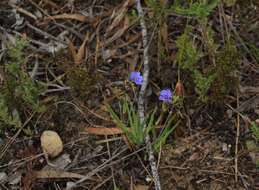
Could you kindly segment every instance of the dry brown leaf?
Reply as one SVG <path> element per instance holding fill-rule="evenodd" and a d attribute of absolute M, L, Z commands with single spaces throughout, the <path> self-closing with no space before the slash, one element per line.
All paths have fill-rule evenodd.
<path fill-rule="evenodd" d="M 238 112 L 245 112 L 247 111 L 256 109 L 259 104 L 259 95 L 256 95 L 251 98 L 242 103 L 237 109 Z"/>
<path fill-rule="evenodd" d="M 178 81 L 175 87 L 175 94 L 178 96 L 183 96 L 184 94 L 184 88 L 181 82 L 179 81 Z"/>
<path fill-rule="evenodd" d="M 81 63 L 83 58 L 84 58 L 86 51 L 86 46 L 87 42 L 89 39 L 89 33 L 87 33 L 84 40 L 79 49 L 77 53 L 74 61 L 76 65 L 82 64 Z"/>
<path fill-rule="evenodd" d="M 132 149 L 133 151 L 133 146 L 130 142 L 127 137 L 121 129 L 114 127 L 109 128 L 105 127 L 99 127 L 101 128 L 93 127 L 86 127 L 85 129 L 88 134 L 101 135 L 118 135 L 122 134 L 122 137 L 125 143 L 131 151 Z"/>
<path fill-rule="evenodd" d="M 37 17 L 35 15 L 28 11 L 22 8 L 15 5 L 12 6 L 19 12 L 23 14 L 32 18 L 32 19 L 37 20 Z"/>
<path fill-rule="evenodd" d="M 69 51 L 70 51 L 75 64 L 77 65 L 81 64 L 84 57 L 85 57 L 86 51 L 86 46 L 87 42 L 89 39 L 89 33 L 87 33 L 83 42 L 80 47 L 78 51 L 76 51 L 76 48 L 72 42 L 72 41 L 69 40 L 69 45 L 68 43 Z"/>
<path fill-rule="evenodd" d="M 131 143 L 125 134 L 122 135 L 123 140 L 128 147 L 130 151 L 133 151 L 134 149 L 134 144 Z"/>
<path fill-rule="evenodd" d="M 75 173 L 62 171 L 56 170 L 42 170 L 40 171 L 34 171 L 36 178 L 40 179 L 51 178 L 75 178 L 80 179 L 85 177 L 86 176 Z"/>
<path fill-rule="evenodd" d="M 198 160 L 200 158 L 200 154 L 197 152 L 193 153 L 189 158 L 189 162 L 190 161 Z"/>
<path fill-rule="evenodd" d="M 145 185 L 134 185 L 134 188 L 132 189 L 137 190 L 148 190 L 149 188 L 149 186 Z"/>
<path fill-rule="evenodd" d="M 168 26 L 166 22 L 164 22 L 160 30 L 160 34 L 162 38 L 163 43 L 165 47 L 166 51 L 168 51 L 169 44 L 167 43 L 169 42 L 168 37 Z"/>
<path fill-rule="evenodd" d="M 116 127 L 110 127 L 112 128 L 104 127 L 99 127 L 101 128 L 93 127 L 86 127 L 85 129 L 87 133 L 97 135 L 114 135 L 123 134 L 124 132 L 120 129 Z"/>
<path fill-rule="evenodd" d="M 160 4 L 164 6 L 168 3 L 168 0 L 160 0 Z"/>
<path fill-rule="evenodd" d="M 97 135 L 113 135 L 124 134 L 124 133 L 120 128 L 114 127 L 86 127 L 85 130 L 87 133 Z M 154 127 L 158 129 L 164 127 L 160 125 Z"/>
<path fill-rule="evenodd" d="M 102 46 L 106 46 L 111 43 L 113 42 L 122 36 L 129 27 L 129 18 L 127 17 L 125 17 L 124 22 L 124 24 L 122 28 L 118 29 L 114 35 L 106 40 L 103 44 L 100 45 Z"/>
<path fill-rule="evenodd" d="M 45 18 L 45 20 L 65 19 L 69 19 L 76 20 L 82 22 L 87 22 L 85 21 L 92 22 L 93 22 L 93 19 L 91 19 L 88 17 L 81 14 L 71 14 L 63 13 L 65 14 L 56 15 L 48 17 Z"/>
<path fill-rule="evenodd" d="M 107 32 L 109 32 L 120 24 L 124 17 L 129 7 L 129 6 L 132 2 L 132 0 L 127 0 L 122 6 L 116 14 L 115 12 L 116 17 L 113 20 L 112 24 L 108 27 Z"/>
<path fill-rule="evenodd" d="M 74 61 L 76 60 L 76 56 L 77 52 L 76 54 L 76 49 L 72 41 L 69 40 L 68 47 Z"/>
<path fill-rule="evenodd" d="M 103 51 L 102 52 L 102 56 L 103 60 L 108 60 L 113 58 L 113 56 L 114 58 L 116 54 L 118 49 L 114 49 L 110 50 L 111 49 L 107 49 Z"/>
<path fill-rule="evenodd" d="M 60 8 L 57 4 L 50 0 L 43 0 L 44 3 L 49 5 L 53 7 L 53 8 L 60 9 Z"/>
<path fill-rule="evenodd" d="M 259 92 L 259 87 L 247 86 L 241 86 L 240 84 L 239 88 L 241 93 L 245 95 L 250 94 L 258 94 Z"/>

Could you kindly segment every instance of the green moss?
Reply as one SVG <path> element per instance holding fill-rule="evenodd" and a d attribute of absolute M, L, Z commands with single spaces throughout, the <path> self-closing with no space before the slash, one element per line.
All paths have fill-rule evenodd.
<path fill-rule="evenodd" d="M 235 75 L 235 72 L 239 64 L 239 54 L 234 44 L 230 41 L 226 43 L 226 45 L 217 53 L 216 54 L 216 66 L 215 66 L 211 69 L 210 73 L 215 75 L 215 79 L 212 85 L 211 90 L 211 96 L 213 100 L 218 101 L 222 101 L 222 100 L 226 95 L 231 93 L 235 93 L 236 90 L 238 86 L 238 79 Z"/>
<path fill-rule="evenodd" d="M 99 77 L 96 76 L 90 73 L 90 72 L 83 68 L 77 67 L 75 67 L 68 72 L 67 77 L 67 84 L 72 88 L 73 92 L 81 98 L 84 99 L 92 92 L 95 87 L 96 83 L 97 80 L 98 82 Z"/>
<path fill-rule="evenodd" d="M 259 151 L 259 148 L 253 140 L 248 140 L 247 139 L 246 144 L 248 151 Z"/>

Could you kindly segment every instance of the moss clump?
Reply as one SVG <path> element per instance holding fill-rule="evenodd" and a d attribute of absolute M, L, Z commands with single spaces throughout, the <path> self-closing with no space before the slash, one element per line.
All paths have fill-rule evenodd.
<path fill-rule="evenodd" d="M 235 72 L 239 64 L 239 55 L 237 50 L 235 46 L 230 41 L 228 42 L 227 42 L 223 49 L 219 51 L 216 55 L 216 66 L 213 67 L 210 71 L 210 73 L 215 75 L 215 79 L 211 87 L 211 94 L 212 100 L 217 101 L 222 101 L 222 100 L 227 94 L 234 93 L 238 86 L 238 79 L 235 75 Z"/>
<path fill-rule="evenodd" d="M 99 77 L 97 77 L 85 69 L 83 68 L 76 67 L 72 69 L 67 73 L 67 84 L 72 88 L 73 92 L 73 93 L 80 98 L 85 99 L 94 89 L 96 85 L 96 80 L 97 82 Z"/>

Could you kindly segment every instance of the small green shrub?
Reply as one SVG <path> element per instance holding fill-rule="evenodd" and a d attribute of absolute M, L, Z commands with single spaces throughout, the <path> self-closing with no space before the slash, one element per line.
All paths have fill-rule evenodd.
<path fill-rule="evenodd" d="M 255 139 L 250 140 L 246 140 L 246 144 L 248 151 L 252 152 L 256 154 L 258 154 L 259 152 L 259 144 L 258 146 L 259 140 L 259 126 L 254 122 L 252 122 L 250 126 L 250 130 L 254 138 Z M 259 160 L 255 155 L 255 158 L 253 159 L 255 163 L 257 168 L 259 168 Z"/>
<path fill-rule="evenodd" d="M 0 115 L 1 129 L 5 126 L 14 126 L 17 128 L 21 126 L 21 117 L 23 110 L 30 109 L 34 112 L 41 112 L 44 110 L 44 106 L 40 105 L 39 97 L 41 92 L 43 91 L 43 87 L 37 82 L 29 76 L 27 72 L 23 70 L 23 68 L 27 61 L 24 54 L 24 50 L 27 45 L 26 41 L 19 39 L 17 39 L 15 47 L 10 45 L 8 49 L 8 53 L 7 62 L 2 63 L 5 70 L 4 74 L 5 76 L 5 80 L 3 86 L 1 87 L 0 98 Z"/>
<path fill-rule="evenodd" d="M 0 93 L 0 132 L 1 134 L 1 129 L 3 129 L 6 125 L 10 126 L 14 126 L 18 128 L 21 127 L 21 121 L 19 115 L 15 109 L 11 114 L 10 112 L 7 105 L 4 97 Z"/>
<path fill-rule="evenodd" d="M 155 13 L 156 16 L 166 16 L 168 13 L 173 12 L 177 14 L 184 15 L 184 16 L 197 17 L 199 18 L 204 17 L 202 18 L 209 16 L 209 15 L 215 7 L 217 7 L 219 0 L 209 0 L 211 1 L 206 0 L 190 1 L 175 0 L 173 4 L 168 6 L 164 3 L 161 1 L 151 0 L 147 0 L 146 2 L 149 7 L 152 8 Z"/>
<path fill-rule="evenodd" d="M 195 90 L 199 96 L 200 99 L 204 102 L 206 102 L 208 98 L 208 96 L 207 94 L 211 86 L 211 85 L 215 79 L 216 75 L 217 74 L 213 74 L 206 76 L 208 77 L 203 76 L 198 70 L 194 70 L 193 75 L 195 86 Z"/>
<path fill-rule="evenodd" d="M 219 1 L 220 0 L 209 0 L 211 1 L 205 0 L 199 0 L 195 2 L 192 1 L 186 5 L 182 5 L 184 1 L 179 0 L 175 0 L 173 5 L 171 6 L 171 10 L 176 13 L 179 14 L 192 17 L 205 17 L 209 16 L 209 15 L 214 8 L 218 5 Z"/>
<path fill-rule="evenodd" d="M 178 49 L 176 57 L 176 61 L 181 69 L 185 70 L 189 70 L 192 71 L 195 67 L 196 66 L 195 64 L 199 61 L 202 56 L 201 52 L 199 52 L 189 35 L 190 31 L 191 33 L 191 28 L 187 26 L 184 33 L 176 39 L 176 46 Z"/>
<path fill-rule="evenodd" d="M 259 140 L 259 126 L 254 122 L 252 122 L 250 129 L 252 133 L 255 137 L 258 142 Z"/>
<path fill-rule="evenodd" d="M 198 95 L 199 99 L 205 102 L 207 101 L 207 94 L 215 78 L 215 74 L 209 74 L 205 75 L 198 69 L 199 67 L 198 63 L 204 54 L 199 50 L 196 47 L 192 39 L 190 38 L 189 33 L 191 32 L 191 28 L 187 26 L 184 33 L 180 36 L 177 38 L 176 45 L 178 49 L 178 51 L 176 57 L 176 61 L 181 69 L 184 71 L 188 71 L 192 75 L 190 77 L 192 78 L 195 85 L 195 90 Z"/>
<path fill-rule="evenodd" d="M 227 39 L 224 46 L 220 48 L 219 44 L 214 41 L 214 33 L 211 27 L 207 26 L 207 22 L 205 18 L 199 22 L 203 31 L 203 48 L 197 48 L 195 44 L 193 39 L 189 35 L 192 31 L 190 27 L 186 26 L 185 32 L 180 36 L 176 39 L 176 45 L 178 49 L 176 57 L 176 61 L 182 71 L 188 71 L 191 81 L 193 81 L 195 85 L 195 91 L 197 94 L 199 99 L 204 102 L 208 102 L 208 96 L 211 101 L 221 102 L 225 96 L 231 93 L 235 92 L 238 85 L 238 79 L 235 75 L 235 72 L 239 64 L 239 54 L 234 44 L 231 39 Z M 201 64 L 205 61 L 205 64 Z"/>

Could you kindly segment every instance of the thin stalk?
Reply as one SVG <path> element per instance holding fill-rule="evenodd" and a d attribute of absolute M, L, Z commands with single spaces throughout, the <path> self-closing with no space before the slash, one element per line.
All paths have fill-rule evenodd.
<path fill-rule="evenodd" d="M 136 4 L 138 13 L 140 19 L 140 23 L 142 35 L 143 45 L 143 73 L 143 82 L 140 91 L 138 99 L 138 112 L 141 123 L 145 122 L 145 94 L 148 83 L 149 73 L 149 58 L 148 51 L 149 47 L 146 24 L 144 20 L 144 15 L 140 0 L 136 0 Z M 161 186 L 157 167 L 151 142 L 149 134 L 146 134 L 145 139 L 145 141 L 147 148 L 149 159 L 149 161 L 156 190 L 161 190 Z M 144 126 L 146 127 L 146 123 Z"/>

